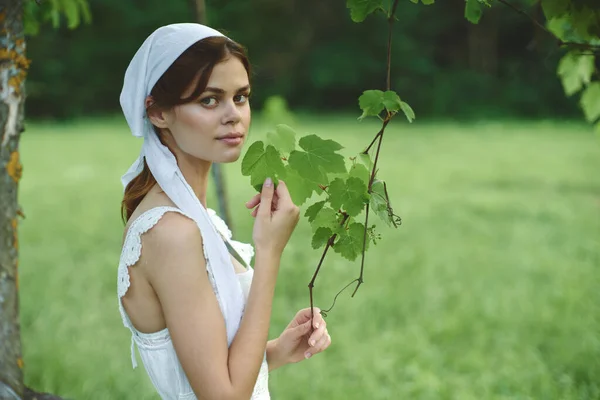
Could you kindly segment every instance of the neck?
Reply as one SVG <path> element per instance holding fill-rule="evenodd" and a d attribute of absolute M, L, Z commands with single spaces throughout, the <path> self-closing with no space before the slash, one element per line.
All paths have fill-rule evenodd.
<path fill-rule="evenodd" d="M 179 167 L 184 177 L 193 190 L 199 200 L 204 207 L 207 207 L 206 202 L 207 188 L 210 170 L 212 163 L 208 161 L 200 160 L 189 155 L 179 154 L 177 158 Z"/>
<path fill-rule="evenodd" d="M 163 134 L 161 141 L 173 152 L 176 157 L 178 165 L 185 179 L 190 186 L 201 203 L 207 209 L 206 201 L 208 179 L 212 162 L 199 159 L 185 153 L 179 149 L 174 140 L 170 134 Z"/>

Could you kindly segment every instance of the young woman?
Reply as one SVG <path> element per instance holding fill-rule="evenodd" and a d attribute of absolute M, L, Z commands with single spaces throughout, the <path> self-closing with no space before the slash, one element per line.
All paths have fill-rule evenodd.
<path fill-rule="evenodd" d="M 233 162 L 239 158 L 250 126 L 250 66 L 243 48 L 217 31 L 199 24 L 174 24 L 160 28 L 147 38 L 135 55 L 127 69 L 120 101 L 133 135 L 144 138 L 141 155 L 122 179 L 125 186 L 122 210 L 126 222 L 123 247 L 118 272 L 118 297 L 123 323 L 132 333 L 132 360 L 135 368 L 134 342 L 152 383 L 163 399 L 268 399 L 268 372 L 283 365 L 304 360 L 326 349 L 332 343 L 325 324 L 316 307 L 313 327 L 310 321 L 310 309 L 300 310 L 278 339 L 267 341 L 274 291 L 282 253 L 298 221 L 300 211 L 292 202 L 284 181 L 275 187 L 270 179 L 265 180 L 262 191 L 245 204 L 255 219 L 253 231 L 254 247 L 234 241 L 224 222 L 205 206 L 211 163 Z M 248 264 L 254 255 L 255 270 Z"/>

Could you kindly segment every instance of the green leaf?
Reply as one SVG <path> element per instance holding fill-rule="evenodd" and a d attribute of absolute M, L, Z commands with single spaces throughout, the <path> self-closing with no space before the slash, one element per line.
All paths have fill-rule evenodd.
<path fill-rule="evenodd" d="M 384 106 L 388 111 L 392 112 L 399 111 L 401 108 L 401 100 L 397 93 L 393 91 L 387 91 L 383 93 L 383 102 Z"/>
<path fill-rule="evenodd" d="M 27 35 L 38 35 L 40 28 L 40 21 L 39 12 L 37 3 L 32 1 L 28 1 L 23 4 L 23 12 L 24 34 Z"/>
<path fill-rule="evenodd" d="M 600 82 L 596 81 L 591 84 L 586 88 L 581 97 L 580 102 L 582 108 L 584 112 L 586 118 L 589 122 L 593 122 L 600 118 Z"/>
<path fill-rule="evenodd" d="M 90 10 L 89 5 L 87 0 L 79 0 L 78 2 L 80 9 L 81 16 L 83 17 L 83 21 L 86 23 L 90 23 L 92 19 Z"/>
<path fill-rule="evenodd" d="M 267 142 L 272 145 L 278 150 L 282 153 L 289 154 L 294 150 L 296 146 L 295 131 L 287 125 L 281 124 L 276 126 L 275 132 L 267 132 Z"/>
<path fill-rule="evenodd" d="M 290 167 L 297 171 L 299 175 L 308 180 L 316 183 L 326 185 L 328 182 L 327 173 L 345 173 L 346 169 L 344 159 L 342 155 L 335 153 L 343 148 L 340 144 L 332 140 L 325 140 L 316 135 L 311 135 L 300 138 L 299 145 L 304 151 L 295 150 L 291 152 L 288 160 Z"/>
<path fill-rule="evenodd" d="M 363 210 L 364 206 L 369 200 L 369 196 L 367 190 L 367 185 L 360 179 L 356 177 L 350 177 L 345 181 L 342 179 L 338 178 L 331 182 L 328 188 L 329 199 L 332 207 L 336 209 L 340 208 L 347 212 L 350 216 L 356 216 Z"/>
<path fill-rule="evenodd" d="M 58 9 L 52 9 L 50 13 L 50 15 L 52 22 L 53 28 L 55 29 L 59 28 L 60 24 L 60 14 Z"/>
<path fill-rule="evenodd" d="M 359 106 L 363 113 L 359 118 L 360 120 L 368 116 L 377 116 L 385 107 L 383 100 L 384 93 L 380 90 L 366 90 L 359 98 Z"/>
<path fill-rule="evenodd" d="M 556 17 L 560 17 L 568 11 L 569 7 L 570 0 L 541 0 L 541 6 L 545 16 L 548 21 Z"/>
<path fill-rule="evenodd" d="M 274 147 L 270 145 L 263 149 L 264 145 L 262 141 L 257 141 L 249 147 L 242 161 L 241 167 L 243 176 L 251 176 L 251 185 L 260 192 L 263 183 L 267 177 L 271 177 L 276 185 L 278 182 L 278 178 L 286 178 L 286 171 L 280 155 Z"/>
<path fill-rule="evenodd" d="M 321 227 L 329 228 L 332 232 L 337 231 L 340 225 L 340 221 L 338 218 L 338 214 L 334 210 L 329 207 L 323 207 L 317 214 L 314 218 L 311 224 L 312 230 L 315 231 Z"/>
<path fill-rule="evenodd" d="M 424 5 L 430 5 L 434 4 L 435 0 L 421 0 Z"/>
<path fill-rule="evenodd" d="M 79 25 L 80 21 L 80 16 L 79 12 L 78 5 L 74 0 L 62 1 L 63 11 L 66 17 L 67 23 L 69 29 L 74 29 Z"/>
<path fill-rule="evenodd" d="M 477 0 L 466 0 L 465 13 L 465 17 L 470 23 L 477 24 L 482 16 L 483 10 L 482 4 Z"/>
<path fill-rule="evenodd" d="M 375 180 L 371 188 L 370 206 L 371 210 L 375 212 L 379 217 L 382 220 L 390 227 L 393 223 L 393 216 L 390 215 L 389 208 L 390 210 L 389 199 L 385 189 L 384 182 L 379 180 Z"/>
<path fill-rule="evenodd" d="M 372 169 L 373 165 L 373 161 L 371 159 L 370 155 L 367 153 L 360 153 L 359 156 L 360 160 L 368 169 Z"/>
<path fill-rule="evenodd" d="M 333 234 L 332 230 L 328 228 L 324 227 L 319 227 L 315 232 L 312 239 L 312 245 L 313 249 L 317 249 L 325 245 Z"/>
<path fill-rule="evenodd" d="M 320 201 L 313 204 L 309 207 L 307 209 L 305 212 L 304 216 L 307 217 L 309 222 L 313 222 L 318 214 L 326 203 L 326 201 Z"/>
<path fill-rule="evenodd" d="M 317 192 L 317 191 L 321 190 L 316 183 L 309 181 L 305 179 L 301 176 L 296 171 L 291 168 L 286 168 L 286 173 L 285 182 L 287 186 L 291 196 L 292 200 L 296 206 L 301 206 L 307 200 L 312 196 L 313 191 Z"/>
<path fill-rule="evenodd" d="M 372 13 L 376 10 L 382 8 L 383 4 L 382 0 L 347 0 L 346 5 L 350 10 L 351 15 L 351 19 L 355 22 L 361 22 L 365 20 L 368 15 Z"/>
<path fill-rule="evenodd" d="M 369 170 L 362 164 L 355 163 L 351 168 L 349 172 L 350 177 L 355 177 L 361 179 L 367 187 L 369 182 L 370 176 Z"/>
<path fill-rule="evenodd" d="M 352 223 L 347 230 L 343 230 L 339 235 L 333 247 L 334 251 L 349 260 L 354 261 L 358 255 L 362 253 L 364 234 L 364 225 L 361 223 Z M 368 246 L 368 240 L 367 242 L 367 248 Z"/>
<path fill-rule="evenodd" d="M 415 114 L 411 107 L 405 102 L 401 102 L 401 107 L 407 119 L 411 124 L 415 118 Z"/>
<path fill-rule="evenodd" d="M 558 74 L 561 78 L 564 90 L 568 97 L 582 89 L 583 86 L 589 84 L 595 68 L 594 63 L 594 57 L 590 55 L 585 55 L 577 54 L 577 52 L 571 51 L 561 58 L 558 67 Z"/>

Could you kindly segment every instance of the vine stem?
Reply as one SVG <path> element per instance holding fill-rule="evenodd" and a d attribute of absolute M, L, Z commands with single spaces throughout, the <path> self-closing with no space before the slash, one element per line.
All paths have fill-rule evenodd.
<path fill-rule="evenodd" d="M 323 263 L 325 257 L 330 247 L 332 247 L 334 241 L 337 236 L 338 235 L 334 233 L 328 240 L 325 248 L 319 262 L 314 274 L 309 284 L 308 283 L 310 299 L 311 321 L 311 329 L 313 325 L 314 326 L 312 322 L 314 318 L 314 312 L 313 291 L 314 285 L 317 276 Z M 350 215 L 345 214 L 343 219 L 340 225 L 343 226 L 346 222 Z"/>
<path fill-rule="evenodd" d="M 395 114 L 388 112 L 382 124 L 381 128 L 372 141 L 362 153 L 367 155 L 372 146 L 377 142 L 377 148 L 368 186 L 368 192 L 371 193 L 372 187 L 377 169 L 377 165 L 380 153 L 382 141 L 385 129 Z M 353 283 L 357 281 L 357 285 L 350 297 L 354 297 L 359 287 L 364 281 L 364 267 L 367 239 L 367 235 L 370 204 L 368 203 L 366 207 L 362 251 L 360 275 L 336 294 L 332 306 L 321 313 L 325 314 L 332 309 L 338 296 L 348 287 Z M 393 26 L 395 15 L 399 0 L 395 0 L 388 18 L 389 30 L 387 52 L 386 90 L 391 90 L 391 53 Z M 336 235 L 335 233 L 328 241 L 314 275 L 309 285 L 309 289 L 311 306 L 311 321 L 314 316 L 313 309 L 313 289 L 316 278 L 328 249 L 333 245 Z M 341 225 L 345 223 L 348 217 L 347 213 Z"/>

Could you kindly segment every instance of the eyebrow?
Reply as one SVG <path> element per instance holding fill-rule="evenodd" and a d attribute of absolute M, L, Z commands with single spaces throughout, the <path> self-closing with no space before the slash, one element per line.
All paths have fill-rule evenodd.
<path fill-rule="evenodd" d="M 225 93 L 225 90 L 221 89 L 222 88 L 210 87 L 206 87 L 204 92 L 208 91 L 221 94 Z M 246 85 L 246 86 L 240 88 L 235 92 L 238 93 L 250 90 L 250 85 Z"/>

